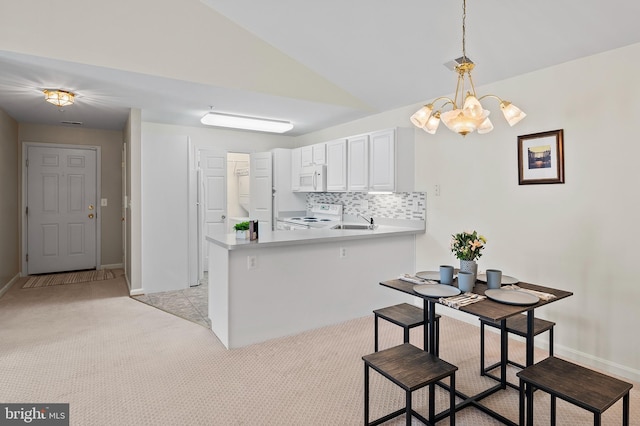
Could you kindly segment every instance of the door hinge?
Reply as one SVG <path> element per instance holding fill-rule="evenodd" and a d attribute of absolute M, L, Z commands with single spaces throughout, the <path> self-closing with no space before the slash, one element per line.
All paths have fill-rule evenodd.
<path fill-rule="evenodd" d="M 26 167 L 29 167 L 29 159 L 26 159 Z"/>
<path fill-rule="evenodd" d="M 26 208 L 25 214 L 28 215 L 28 205 Z"/>
<path fill-rule="evenodd" d="M 29 260 L 29 256 L 30 255 L 26 254 L 26 262 L 30 261 Z"/>

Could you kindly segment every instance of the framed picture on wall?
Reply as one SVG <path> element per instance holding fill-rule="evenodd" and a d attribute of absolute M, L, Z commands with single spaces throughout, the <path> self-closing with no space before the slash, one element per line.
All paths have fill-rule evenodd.
<path fill-rule="evenodd" d="M 564 183 L 565 179 L 564 174 L 563 129 L 518 136 L 518 161 L 519 185 L 532 184 L 545 184 Z"/>

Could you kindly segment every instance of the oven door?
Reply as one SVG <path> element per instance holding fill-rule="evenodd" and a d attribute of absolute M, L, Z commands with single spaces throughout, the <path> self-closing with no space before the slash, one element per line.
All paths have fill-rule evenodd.
<path fill-rule="evenodd" d="M 277 221 L 276 230 L 292 230 L 307 229 L 311 228 L 308 225 L 298 224 L 286 221 Z"/>

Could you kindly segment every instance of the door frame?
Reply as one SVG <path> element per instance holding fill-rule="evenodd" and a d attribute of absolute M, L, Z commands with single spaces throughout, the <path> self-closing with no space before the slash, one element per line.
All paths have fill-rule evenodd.
<path fill-rule="evenodd" d="M 21 170 L 21 224 L 20 228 L 22 242 L 20 250 L 21 263 L 21 276 L 25 276 L 28 270 L 28 264 L 26 260 L 26 255 L 28 251 L 28 225 L 26 212 L 28 191 L 27 184 L 27 172 L 26 161 L 28 158 L 28 151 L 29 147 L 35 147 L 84 150 L 91 150 L 96 152 L 96 246 L 96 269 L 102 269 L 101 258 L 101 155 L 101 146 L 67 144 L 45 143 L 22 141 Z"/>
<path fill-rule="evenodd" d="M 188 252 L 189 286 L 196 286 L 200 284 L 200 280 L 204 277 L 203 271 L 205 266 L 201 264 L 202 253 L 201 255 L 202 240 L 206 237 L 203 233 L 201 224 L 202 214 L 200 207 L 200 177 L 198 161 L 201 150 L 219 149 L 225 152 L 225 159 L 231 153 L 241 153 L 250 154 L 254 152 L 253 150 L 219 148 L 210 144 L 196 143 L 189 140 L 188 165 L 188 221 L 189 237 L 188 235 L 189 247 Z M 227 187 L 228 174 L 225 172 L 225 192 Z M 228 208 L 225 208 L 225 216 L 228 216 Z M 225 221 L 225 227 L 227 223 L 228 217 Z"/>

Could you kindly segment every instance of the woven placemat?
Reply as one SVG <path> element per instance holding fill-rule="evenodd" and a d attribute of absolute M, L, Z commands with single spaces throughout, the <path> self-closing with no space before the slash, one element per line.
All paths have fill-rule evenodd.
<path fill-rule="evenodd" d="M 106 280 L 115 278 L 115 275 L 112 270 L 104 269 L 100 270 L 73 272 L 52 274 L 35 276 L 31 276 L 21 288 L 33 288 L 69 284 Z"/>

